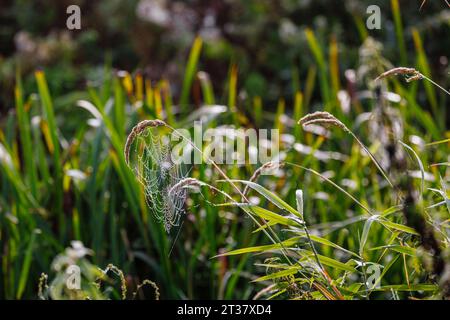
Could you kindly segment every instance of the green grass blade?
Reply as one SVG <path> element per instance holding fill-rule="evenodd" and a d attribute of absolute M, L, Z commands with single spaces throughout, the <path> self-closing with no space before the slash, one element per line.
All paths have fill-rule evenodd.
<path fill-rule="evenodd" d="M 31 264 L 33 253 L 33 249 L 36 238 L 38 231 L 34 230 L 31 235 L 25 254 L 24 259 L 22 265 L 18 286 L 16 297 L 16 299 L 20 299 L 22 296 L 24 292 L 25 288 L 27 284 L 27 280 L 29 275 Z"/>
<path fill-rule="evenodd" d="M 285 210 L 290 213 L 300 218 L 302 218 L 301 217 L 300 213 L 283 200 L 281 198 L 265 188 L 258 184 L 250 181 L 242 180 L 231 180 L 232 183 L 242 183 L 248 186 L 256 191 L 263 196 L 268 200 L 279 208 Z"/>
<path fill-rule="evenodd" d="M 192 46 L 185 71 L 184 76 L 182 87 L 180 100 L 180 104 L 182 108 L 186 108 L 186 106 L 189 102 L 189 96 L 191 88 L 196 72 L 202 46 L 202 40 L 200 37 L 196 37 Z"/>
<path fill-rule="evenodd" d="M 400 59 L 401 65 L 406 66 L 407 64 L 407 59 L 406 48 L 404 38 L 402 21 L 401 20 L 401 12 L 398 0 L 391 0 L 391 7 L 393 14 L 396 35 L 398 48 L 400 55 Z"/>
<path fill-rule="evenodd" d="M 54 170 L 53 175 L 54 179 L 52 188 L 55 192 L 55 196 L 54 200 L 55 204 L 55 212 L 59 218 L 59 230 L 61 237 L 65 235 L 65 216 L 63 210 L 63 189 L 62 185 L 63 171 L 61 157 L 60 144 L 57 133 L 58 129 L 56 123 L 53 106 L 44 72 L 38 69 L 35 73 L 39 94 L 42 104 L 44 116 L 48 125 L 49 134 L 53 148 L 53 162 Z"/>
<path fill-rule="evenodd" d="M 37 196 L 37 175 L 36 166 L 34 160 L 34 152 L 32 148 L 31 136 L 30 121 L 28 113 L 25 109 L 23 99 L 23 93 L 22 82 L 20 77 L 17 72 L 16 80 L 15 95 L 17 116 L 18 120 L 18 124 L 20 133 L 20 138 L 22 146 L 22 153 L 25 164 L 25 171 L 32 195 L 35 197 Z"/>

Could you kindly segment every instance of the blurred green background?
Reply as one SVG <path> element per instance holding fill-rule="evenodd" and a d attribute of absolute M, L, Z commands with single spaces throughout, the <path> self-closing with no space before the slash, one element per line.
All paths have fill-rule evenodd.
<path fill-rule="evenodd" d="M 210 74 L 214 87 L 220 90 L 226 80 L 230 63 L 238 63 L 240 84 L 243 93 L 249 96 L 258 95 L 267 101 L 275 101 L 281 96 L 290 97 L 315 60 L 309 51 L 304 30 L 308 27 L 313 29 L 322 46 L 327 44 L 332 36 L 339 44 L 339 55 L 346 58 L 339 61 L 339 67 L 344 71 L 357 65 L 359 47 L 364 36 L 368 34 L 383 43 L 383 56 L 401 66 L 415 64 L 415 57 L 408 54 L 414 47 L 410 26 L 414 26 L 422 35 L 435 80 L 446 78 L 447 56 L 450 40 L 448 36 L 449 14 L 444 1 L 428 1 L 419 12 L 421 0 L 411 1 L 400 0 L 401 16 L 404 31 L 403 44 L 397 42 L 393 16 L 389 0 L 373 1 L 335 1 L 317 0 L 247 1 L 223 0 L 201 1 L 132 0 L 128 1 L 94 1 L 4 0 L 0 5 L 0 71 L 2 88 L 0 113 L 5 114 L 12 102 L 11 91 L 15 74 L 14 60 L 19 60 L 23 74 L 28 74 L 38 67 L 45 67 L 51 91 L 57 96 L 83 87 L 87 81 L 100 81 L 105 62 L 115 68 L 133 71 L 139 70 L 154 80 L 166 78 L 171 82 L 173 94 L 178 97 L 187 54 L 195 35 L 200 35 L 204 41 L 201 59 L 201 69 Z M 70 31 L 66 29 L 66 7 L 72 4 L 80 5 L 82 15 L 82 30 Z M 364 26 L 367 18 L 366 9 L 371 3 L 381 7 L 382 30 L 367 30 Z M 25 89 L 32 88 L 32 83 L 25 78 Z"/>

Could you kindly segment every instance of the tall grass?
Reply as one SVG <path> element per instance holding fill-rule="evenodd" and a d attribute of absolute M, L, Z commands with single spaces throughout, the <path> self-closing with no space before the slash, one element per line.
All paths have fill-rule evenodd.
<path fill-rule="evenodd" d="M 0 298 L 36 298 L 44 285 L 41 272 L 55 278 L 52 262 L 75 239 L 94 251 L 90 261 L 97 266 L 117 265 L 123 273 L 111 267 L 107 270 L 118 274 L 121 281 L 112 282 L 113 298 L 136 297 L 143 284 L 154 284 L 162 298 L 286 298 L 305 299 L 436 298 L 444 293 L 440 279 L 428 266 L 431 252 L 421 239 L 421 232 L 404 211 L 404 186 L 396 183 L 399 175 L 408 176 L 407 189 L 411 194 L 420 191 L 420 202 L 415 204 L 441 250 L 448 250 L 448 199 L 446 189 L 448 178 L 448 141 L 445 123 L 432 118 L 444 113 L 449 97 L 435 86 L 419 33 L 413 32 L 418 70 L 425 80 L 424 88 L 382 76 L 381 96 L 373 89 L 371 101 L 353 100 L 349 112 L 342 110 L 337 96 L 343 85 L 339 68 L 339 42 L 333 37 L 329 44 L 329 62 L 325 58 L 325 48 L 312 29 L 306 29 L 306 38 L 315 63 L 304 75 L 304 87 L 297 86 L 292 106 L 281 96 L 276 110 L 270 110 L 259 97 L 248 97 L 248 104 L 239 99 L 238 66 L 231 65 L 225 100 L 215 93 L 208 75 L 202 68 L 200 56 L 202 41 L 196 38 L 189 56 L 180 96 L 173 96 L 167 79 L 154 84 L 140 74 L 117 73 L 105 67 L 105 82 L 99 86 L 89 86 L 65 106 L 52 97 L 43 70 L 35 71 L 36 92 L 24 92 L 19 74 L 16 80 L 14 112 L 2 121 L 0 132 L 0 235 L 1 259 Z M 269 165 L 276 175 L 259 175 L 260 166 L 222 166 L 205 163 L 190 167 L 190 181 L 200 181 L 200 192 L 189 194 L 185 207 L 187 214 L 178 236 L 167 235 L 162 224 L 157 223 L 146 205 L 144 188 L 127 165 L 127 155 L 123 151 L 129 133 L 141 120 L 160 119 L 173 131 L 190 122 L 205 115 L 210 119 L 203 124 L 206 128 L 227 125 L 280 129 L 288 139 L 280 139 L 285 162 Z M 396 125 L 402 121 L 404 145 L 394 140 L 395 146 L 408 149 L 404 168 L 395 168 L 385 155 L 391 150 L 389 125 Z M 298 120 L 319 108 L 337 115 L 309 123 L 313 129 L 296 125 Z M 205 107 L 194 112 L 188 108 L 193 86 L 199 84 Z M 374 116 L 379 111 L 390 115 L 396 109 L 401 116 L 389 124 Z M 396 1 L 392 1 L 398 41 L 403 37 Z M 374 287 L 367 285 L 374 265 L 381 271 Z M 400 102 L 380 101 L 386 93 L 400 95 Z M 329 119 L 351 134 L 347 135 L 327 126 Z M 225 114 L 214 112 L 216 103 L 227 105 Z M 406 60 L 404 45 L 400 45 L 400 60 Z M 372 115 L 361 120 L 361 108 Z M 153 298 L 155 293 L 144 292 L 139 297 Z M 375 128 L 385 128 L 377 136 L 371 131 Z M 76 125 L 68 128 L 73 113 Z M 125 283 L 135 289 L 126 291 Z"/>

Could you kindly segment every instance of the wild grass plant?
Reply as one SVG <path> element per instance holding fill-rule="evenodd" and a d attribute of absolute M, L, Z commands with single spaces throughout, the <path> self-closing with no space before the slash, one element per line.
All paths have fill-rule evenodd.
<path fill-rule="evenodd" d="M 226 88 L 214 88 L 208 74 L 201 69 L 202 40 L 198 37 L 192 46 L 178 100 L 166 78 L 153 84 L 139 73 L 117 72 L 106 66 L 103 82 L 68 97 L 51 97 L 44 70 L 35 71 L 36 93 L 23 91 L 20 75 L 16 79 L 14 112 L 10 113 L 0 129 L 0 234 L 1 260 L 0 297 L 11 299 L 59 299 L 193 298 L 286 299 L 427 299 L 450 298 L 449 222 L 450 204 L 447 191 L 449 134 L 445 120 L 449 98 L 448 89 L 432 80 L 419 32 L 414 33 L 417 66 L 397 69 L 384 59 L 379 43 L 367 37 L 362 44 L 353 92 L 345 91 L 338 65 L 338 41 L 331 39 L 329 58 L 313 30 L 307 29 L 305 35 L 316 64 L 305 76 L 305 84 L 297 88 L 292 97 L 281 97 L 274 110 L 257 96 L 242 99 L 239 95 L 239 70 L 237 65 L 231 65 Z M 186 129 L 194 131 L 193 122 L 201 119 L 205 128 L 276 128 L 280 130 L 280 160 L 256 165 L 220 165 L 205 156 L 201 164 L 192 165 L 179 175 L 175 166 L 163 167 L 164 151 L 150 148 L 148 130 L 156 134 Z M 57 263 L 68 259 L 82 268 L 83 282 L 82 291 L 68 291 L 64 286 L 64 266 Z M 77 109 L 80 125 L 70 131 L 66 127 L 66 115 L 61 109 L 67 103 Z M 69 244 L 74 240 L 82 242 L 90 254 L 72 258 Z M 408 76 L 405 82 L 391 75 Z M 404 45 L 399 56 L 406 61 Z M 401 35 L 401 20 L 396 31 Z"/>

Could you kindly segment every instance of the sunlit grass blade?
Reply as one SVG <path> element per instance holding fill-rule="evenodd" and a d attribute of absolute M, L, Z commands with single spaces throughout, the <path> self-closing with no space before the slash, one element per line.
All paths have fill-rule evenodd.
<path fill-rule="evenodd" d="M 180 104 L 182 108 L 186 108 L 186 106 L 189 102 L 189 96 L 191 88 L 195 75 L 202 46 L 202 40 L 200 37 L 196 37 L 192 46 L 187 63 L 183 81 L 180 100 Z"/>
<path fill-rule="evenodd" d="M 309 28 L 305 30 L 305 31 L 308 44 L 311 51 L 312 52 L 316 62 L 318 64 L 320 72 L 319 73 L 319 79 L 322 96 L 325 106 L 325 110 L 328 110 L 330 101 L 330 89 L 329 91 L 330 86 L 328 82 L 328 78 L 327 74 L 328 74 L 326 62 L 324 56 L 323 51 L 313 31 Z"/>
<path fill-rule="evenodd" d="M 249 253 L 265 252 L 266 251 L 279 250 L 283 249 L 283 246 L 287 247 L 295 245 L 299 241 L 300 237 L 294 237 L 292 238 L 275 244 L 258 246 L 243 248 L 230 251 L 218 255 L 215 257 L 227 256 L 244 254 Z"/>
<path fill-rule="evenodd" d="M 278 196 L 277 195 L 258 184 L 250 181 L 242 180 L 231 180 L 231 182 L 236 183 L 242 183 L 249 186 L 249 187 L 253 189 L 259 193 L 268 200 L 279 208 L 287 211 L 287 212 L 292 214 L 300 218 L 301 218 L 301 216 L 297 210 L 296 210 Z"/>
<path fill-rule="evenodd" d="M 298 271 L 294 268 L 290 269 L 275 272 L 265 276 L 260 277 L 252 281 L 255 282 L 259 282 L 263 281 L 272 280 L 285 277 L 296 274 Z"/>
<path fill-rule="evenodd" d="M 418 68 L 422 74 L 428 78 L 432 79 L 431 71 L 425 51 L 423 46 L 421 37 L 417 29 L 413 28 L 412 33 L 415 47 L 417 54 L 417 62 Z M 438 115 L 438 104 L 435 90 L 432 84 L 425 80 L 424 84 L 426 93 L 430 104 L 433 111 L 434 115 Z"/>
<path fill-rule="evenodd" d="M 399 2 L 398 0 L 391 0 L 391 6 L 393 14 L 396 35 L 399 53 L 400 53 L 400 61 L 402 65 L 407 65 L 407 61 L 406 48 L 404 39 L 403 26 L 401 18 L 401 12 Z"/>
<path fill-rule="evenodd" d="M 198 80 L 199 79 L 202 91 L 204 103 L 207 105 L 213 105 L 215 104 L 215 100 L 214 93 L 210 77 L 209 76 L 206 72 L 201 71 L 197 73 Z"/>
<path fill-rule="evenodd" d="M 20 138 L 22 146 L 22 152 L 25 164 L 25 172 L 28 179 L 28 183 L 30 187 L 32 195 L 36 198 L 37 192 L 37 175 L 36 166 L 34 160 L 34 153 L 32 148 L 31 133 L 29 114 L 25 109 L 23 98 L 23 94 L 22 81 L 18 72 L 17 73 L 16 80 L 15 95 L 17 115 L 20 134 Z"/>
<path fill-rule="evenodd" d="M 52 101 L 43 70 L 37 70 L 35 74 L 38 87 L 39 95 L 41 99 L 44 116 L 48 125 L 49 136 L 50 136 L 53 147 L 53 164 L 54 168 L 53 177 L 53 189 L 55 193 L 54 204 L 55 202 L 55 212 L 59 218 L 59 231 L 62 238 L 65 234 L 65 218 L 63 210 L 63 192 L 62 183 L 63 173 L 61 157 L 60 144 L 58 136 L 58 131 Z"/>

